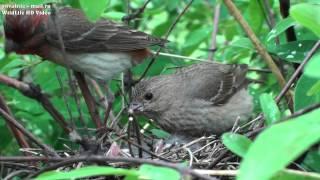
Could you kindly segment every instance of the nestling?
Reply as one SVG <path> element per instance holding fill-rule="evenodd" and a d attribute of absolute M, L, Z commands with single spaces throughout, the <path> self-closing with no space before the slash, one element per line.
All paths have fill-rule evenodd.
<path fill-rule="evenodd" d="M 34 54 L 51 61 L 79 72 L 82 72 L 98 80 L 109 80 L 115 75 L 127 69 L 136 64 L 141 62 L 150 55 L 149 46 L 157 45 L 162 46 L 165 44 L 165 40 L 151 36 L 145 33 L 131 29 L 124 25 L 115 23 L 106 19 L 102 19 L 96 22 L 90 22 L 80 10 L 69 8 L 62 8 L 57 11 L 55 16 L 51 15 L 6 15 L 4 19 L 5 43 L 5 49 L 7 53 L 11 52 L 15 52 L 19 54 Z M 60 28 L 61 36 L 65 49 L 65 59 L 59 39 L 58 27 Z M 29 9 L 19 9 L 21 11 L 26 11 Z M 8 11 L 13 10 L 17 9 L 9 9 Z"/>
<path fill-rule="evenodd" d="M 176 70 L 178 71 L 174 74 L 157 76 L 143 80 L 134 87 L 132 95 L 132 101 L 130 105 L 129 111 L 138 114 L 142 114 L 152 119 L 162 128 L 173 135 L 181 135 L 185 137 L 199 137 L 204 135 L 219 134 L 231 129 L 237 119 L 240 118 L 240 122 L 246 121 L 250 116 L 253 109 L 253 105 L 252 98 L 249 94 L 246 88 L 247 82 L 245 76 L 248 68 L 247 65 L 233 65 L 213 63 L 200 63 Z"/>

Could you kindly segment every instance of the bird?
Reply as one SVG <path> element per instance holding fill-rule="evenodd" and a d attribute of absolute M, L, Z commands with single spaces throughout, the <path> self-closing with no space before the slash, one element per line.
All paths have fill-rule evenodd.
<path fill-rule="evenodd" d="M 246 73 L 249 67 L 244 64 L 230 64 L 210 63 L 199 63 L 178 69 L 174 74 L 159 75 L 143 79 L 133 87 L 132 94 L 132 98 L 128 112 L 133 115 L 143 115 L 148 118 L 153 120 L 161 128 L 169 133 L 174 137 L 185 139 L 213 135 L 219 135 L 231 129 L 236 121 L 243 123 L 249 119 L 253 110 L 253 103 L 252 98 L 247 89 L 248 82 L 246 78 Z"/>
<path fill-rule="evenodd" d="M 31 54 L 40 56 L 42 58 L 71 69 L 75 71 L 84 73 L 92 78 L 103 81 L 107 81 L 113 78 L 117 74 L 124 71 L 141 62 L 152 54 L 148 47 L 156 45 L 159 46 L 164 46 L 167 41 L 163 39 L 155 37 L 140 31 L 131 28 L 126 25 L 108 20 L 102 18 L 95 22 L 89 21 L 81 10 L 67 7 L 57 8 L 56 13 L 37 15 L 35 12 L 32 16 L 25 13 L 31 9 L 7 9 L 8 12 L 18 11 L 21 15 L 14 15 L 14 13 L 7 13 L 4 18 L 5 52 L 7 53 L 14 52 L 18 54 Z"/>

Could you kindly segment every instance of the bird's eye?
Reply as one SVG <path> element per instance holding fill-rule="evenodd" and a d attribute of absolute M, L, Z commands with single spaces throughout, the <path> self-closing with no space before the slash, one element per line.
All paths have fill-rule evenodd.
<path fill-rule="evenodd" d="M 153 94 L 149 92 L 145 94 L 144 97 L 145 100 L 151 100 L 153 98 Z"/>

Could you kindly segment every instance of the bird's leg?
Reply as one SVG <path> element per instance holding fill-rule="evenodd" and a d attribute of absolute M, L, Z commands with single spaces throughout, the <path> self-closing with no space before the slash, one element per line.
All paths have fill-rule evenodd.
<path fill-rule="evenodd" d="M 92 119 L 95 124 L 97 129 L 100 129 L 101 127 L 101 121 L 99 115 L 98 110 L 95 103 L 94 98 L 91 93 L 89 89 L 85 80 L 85 79 L 84 75 L 78 72 L 74 71 L 74 74 L 78 82 L 80 89 L 82 93 Z"/>

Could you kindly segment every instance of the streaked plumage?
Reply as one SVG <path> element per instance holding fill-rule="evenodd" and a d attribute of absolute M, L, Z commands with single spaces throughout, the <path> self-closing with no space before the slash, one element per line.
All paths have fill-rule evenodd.
<path fill-rule="evenodd" d="M 81 10 L 70 8 L 60 8 L 55 17 L 46 15 L 21 15 L 17 16 L 13 15 L 6 15 L 4 23 L 5 37 L 6 37 L 5 46 L 6 52 L 15 52 L 19 54 L 35 54 L 59 64 L 80 72 L 83 72 L 92 77 L 103 80 L 108 80 L 116 74 L 125 70 L 136 64 L 141 62 L 150 55 L 147 47 L 155 45 L 163 46 L 166 42 L 165 40 L 151 36 L 147 34 L 130 28 L 125 25 L 102 19 L 96 22 L 89 22 Z M 66 59 L 64 59 L 58 34 L 56 24 L 59 25 L 66 53 Z M 107 72 L 104 72 L 102 68 L 105 68 Z"/>

